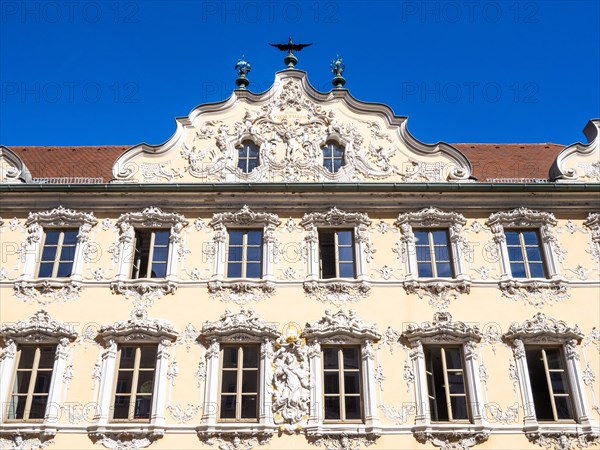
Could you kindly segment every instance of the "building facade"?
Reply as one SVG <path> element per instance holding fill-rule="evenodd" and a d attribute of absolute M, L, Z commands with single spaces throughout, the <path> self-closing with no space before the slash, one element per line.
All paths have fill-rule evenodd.
<path fill-rule="evenodd" d="M 313 90 L 304 72 L 290 68 L 277 73 L 272 88 L 260 95 L 248 91 L 245 82 L 224 102 L 199 106 L 178 122 L 175 134 L 164 145 L 80 149 L 1 147 L 0 262 L 1 363 L 0 368 L 0 448 L 131 449 L 214 448 L 232 450 L 257 448 L 392 449 L 548 448 L 569 449 L 599 446 L 600 402 L 600 120 L 591 120 L 585 130 L 588 144 L 521 146 L 423 144 L 409 133 L 405 121 L 384 105 L 359 101 L 340 85 L 326 94 Z M 508 173 L 511 158 L 530 164 L 531 173 Z"/>

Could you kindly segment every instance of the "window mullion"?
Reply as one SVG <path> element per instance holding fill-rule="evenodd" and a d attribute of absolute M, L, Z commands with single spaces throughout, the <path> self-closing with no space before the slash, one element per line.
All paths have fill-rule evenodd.
<path fill-rule="evenodd" d="M 141 356 L 141 347 L 137 346 L 135 350 L 135 355 L 133 368 L 132 383 L 131 389 L 130 402 L 128 414 L 129 420 L 133 420 L 134 416 L 135 406 L 137 398 L 137 385 L 139 374 L 139 368 Z"/>
<path fill-rule="evenodd" d="M 148 252 L 148 262 L 146 271 L 146 275 L 145 273 L 143 277 L 150 278 L 152 273 L 153 259 L 155 241 L 156 233 L 155 231 L 151 231 L 150 234 L 150 244 Z"/>
<path fill-rule="evenodd" d="M 442 368 L 444 383 L 444 391 L 446 399 L 448 416 L 450 421 L 453 420 L 451 404 L 451 397 L 449 391 L 448 371 L 447 367 L 445 350 L 442 346 L 440 349 L 442 362 Z"/>
<path fill-rule="evenodd" d="M 41 350 L 40 347 L 36 347 L 34 359 L 32 364 L 31 371 L 30 379 L 24 412 L 23 416 L 24 420 L 28 420 L 30 415 L 31 406 L 33 398 L 33 392 L 34 392 L 37 375 L 37 367 L 38 367 L 41 354 Z"/>
<path fill-rule="evenodd" d="M 344 368 L 343 351 L 341 347 L 338 350 L 338 358 L 339 376 L 340 390 L 339 388 L 340 394 L 340 417 L 342 421 L 346 421 L 345 406 L 345 395 L 344 372 Z"/>
<path fill-rule="evenodd" d="M 240 420 L 241 418 L 242 389 L 243 367 L 243 347 L 239 346 L 237 350 L 238 356 L 237 378 L 236 389 L 236 420 Z"/>
<path fill-rule="evenodd" d="M 338 232 L 336 231 L 332 234 L 334 234 L 334 245 L 335 263 L 336 277 L 339 278 L 340 276 L 339 252 L 339 245 Z"/>
<path fill-rule="evenodd" d="M 523 259 L 524 264 L 527 277 L 527 278 L 531 278 L 531 274 L 527 254 L 527 247 L 525 243 L 524 236 L 524 232 L 522 231 L 518 234 L 519 236 L 519 240 L 521 248 Z"/>
<path fill-rule="evenodd" d="M 248 240 L 248 232 L 244 231 L 242 235 L 241 262 L 242 262 L 241 273 L 242 278 L 245 278 L 247 273 L 247 266 L 246 268 L 247 262 Z"/>
<path fill-rule="evenodd" d="M 64 239 L 64 231 L 60 231 L 59 233 L 59 237 L 56 246 L 56 250 L 53 264 L 52 269 L 52 277 L 56 277 L 58 273 L 58 269 L 60 264 L 60 256 Z"/>
<path fill-rule="evenodd" d="M 428 236 L 428 243 L 429 249 L 432 268 L 432 273 L 435 278 L 437 277 L 437 267 L 435 255 L 435 242 L 433 237 L 433 233 L 429 230 L 427 234 Z"/>
<path fill-rule="evenodd" d="M 551 382 L 550 371 L 547 361 L 547 357 L 545 349 L 541 349 L 542 356 L 545 372 L 549 393 L 554 420 L 557 420 L 558 415 L 557 414 L 555 403 L 554 395 Z"/>

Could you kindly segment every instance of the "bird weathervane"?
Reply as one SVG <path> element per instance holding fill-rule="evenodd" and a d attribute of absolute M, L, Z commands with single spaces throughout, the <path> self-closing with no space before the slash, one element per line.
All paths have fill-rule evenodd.
<path fill-rule="evenodd" d="M 286 51 L 288 52 L 284 59 L 284 64 L 289 68 L 294 68 L 298 61 L 297 57 L 291 51 L 299 51 L 306 47 L 312 45 L 312 43 L 306 44 L 294 44 L 292 41 L 292 36 L 287 44 L 275 44 L 269 43 L 269 45 L 277 48 L 282 51 Z"/>

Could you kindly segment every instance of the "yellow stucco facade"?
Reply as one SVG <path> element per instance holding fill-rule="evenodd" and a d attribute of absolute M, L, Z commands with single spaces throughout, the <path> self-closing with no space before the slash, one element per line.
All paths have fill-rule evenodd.
<path fill-rule="evenodd" d="M 113 449 L 298 449 L 545 448 L 568 449 L 598 446 L 600 412 L 600 180 L 592 169 L 599 159 L 598 121 L 589 122 L 590 143 L 567 147 L 554 164 L 555 180 L 545 184 L 490 184 L 473 181 L 469 159 L 449 144 L 424 145 L 408 133 L 405 120 L 383 105 L 359 102 L 342 88 L 326 94 L 314 91 L 303 72 L 287 70 L 277 73 L 273 87 L 262 95 L 239 89 L 223 103 L 200 106 L 178 122 L 176 134 L 161 146 L 133 146 L 114 163 L 114 182 L 105 185 L 41 186 L 17 180 L 27 170 L 7 148 L 2 153 L 0 308 L 2 347 L 0 371 L 0 448 Z M 238 379 L 229 396 L 237 395 L 231 419 L 224 412 L 226 348 L 258 348 L 256 367 L 254 394 Z M 125 381 L 125 349 L 153 348 L 149 382 L 132 389 Z M 351 358 L 345 349 L 358 349 L 359 360 L 339 359 L 346 371 L 330 386 L 329 352 L 340 350 L 340 358 Z M 70 258 L 46 255 L 53 231 L 64 249 L 70 230 L 75 232 Z M 239 165 L 239 149 L 249 142 L 258 150 L 257 166 L 247 173 Z M 340 167 L 327 169 L 322 151 L 329 143 L 341 151 Z M 46 346 L 54 352 L 46 370 L 39 355 L 27 363 L 25 353 Z M 231 276 L 237 257 L 249 275 L 251 261 L 259 262 L 259 276 Z M 27 371 L 50 372 L 44 388 L 20 378 Z M 143 406 L 125 404 L 125 418 L 118 419 L 118 394 Z M 132 364 L 135 380 L 141 380 L 144 362 L 137 357 Z M 237 404 L 244 395 L 255 396 L 248 414 Z M 40 418 L 27 411 L 38 400 L 45 406 Z M 257 231 L 261 241 L 251 251 L 250 231 Z M 143 259 L 159 276 L 135 268 Z M 160 232 L 165 232 L 164 260 L 159 258 Z M 67 261 L 69 275 L 60 277 L 60 263 Z M 234 235 L 243 238 L 235 254 Z M 456 350 L 455 362 L 442 356 Z M 151 243 L 141 246 L 143 232 Z"/>

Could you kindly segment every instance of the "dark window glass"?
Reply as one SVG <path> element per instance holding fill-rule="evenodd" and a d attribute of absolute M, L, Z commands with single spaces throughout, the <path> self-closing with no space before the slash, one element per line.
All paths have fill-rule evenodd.
<path fill-rule="evenodd" d="M 258 166 L 259 162 L 258 156 L 259 154 L 259 149 L 253 142 L 249 141 L 244 141 L 241 146 L 238 150 L 238 167 L 242 172 L 247 173 L 251 172 Z"/>
<path fill-rule="evenodd" d="M 508 255 L 510 263 L 511 273 L 514 278 L 547 278 L 541 245 L 537 230 L 506 230 L 505 232 Z"/>
<path fill-rule="evenodd" d="M 323 149 L 323 165 L 325 169 L 331 173 L 337 173 L 343 165 L 344 152 L 342 148 L 340 148 L 338 144 L 332 142 L 328 142 Z"/>
<path fill-rule="evenodd" d="M 353 232 L 352 230 L 319 230 L 319 245 L 321 278 L 325 279 L 334 278 L 356 278 L 355 263 L 355 258 Z"/>
<path fill-rule="evenodd" d="M 362 419 L 361 392 L 360 347 L 340 347 L 326 346 L 322 348 L 324 390 L 323 388 L 324 402 L 324 412 L 325 420 L 344 421 L 357 421 Z"/>
<path fill-rule="evenodd" d="M 54 277 L 63 278 L 70 277 L 72 273 L 77 241 L 78 230 L 72 229 L 64 230 L 45 230 L 44 242 L 39 266 L 38 277 L 43 278 Z"/>
<path fill-rule="evenodd" d="M 259 361 L 260 347 L 256 345 L 224 345 L 221 349 L 222 362 L 221 381 L 220 420 L 237 420 L 256 421 L 258 417 L 259 373 Z"/>
<path fill-rule="evenodd" d="M 444 229 L 434 230 L 414 230 L 418 276 L 424 278 L 442 277 L 449 278 L 454 276 L 450 243 L 447 230 Z"/>
<path fill-rule="evenodd" d="M 232 278 L 262 278 L 262 254 L 263 246 L 262 237 L 263 233 L 262 230 L 229 230 L 228 258 L 227 265 L 227 277 Z"/>
<path fill-rule="evenodd" d="M 138 229 L 135 233 L 135 246 L 134 257 L 131 279 L 146 278 L 165 278 L 167 274 L 167 267 L 169 255 L 169 243 L 170 231 L 166 230 Z"/>

